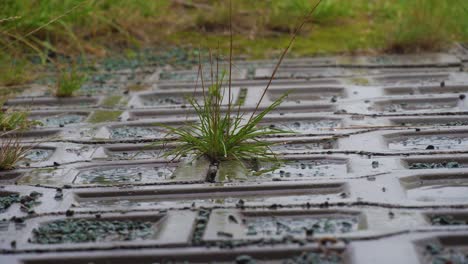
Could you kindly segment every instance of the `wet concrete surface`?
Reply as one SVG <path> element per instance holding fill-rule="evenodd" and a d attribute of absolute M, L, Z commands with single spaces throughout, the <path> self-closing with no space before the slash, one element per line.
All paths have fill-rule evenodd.
<path fill-rule="evenodd" d="M 177 160 L 163 155 L 175 147 L 162 124 L 181 126 L 196 121 L 196 114 L 187 101 L 187 95 L 202 99 L 201 91 L 194 92 L 197 67 L 185 69 L 141 64 L 114 68 L 105 63 L 83 88 L 83 96 L 66 99 L 54 99 L 41 83 L 5 103 L 6 108 L 31 110 L 30 118 L 44 124 L 18 136 L 25 145 L 34 146 L 14 171 L 0 172 L 0 263 L 279 263 L 467 263 L 468 231 L 468 77 L 465 68 L 468 50 L 461 50 L 437 54 L 309 58 L 286 60 L 261 105 L 260 110 L 287 91 L 290 95 L 281 106 L 266 117 L 260 125 L 289 131 L 286 135 L 258 139 L 278 143 L 272 148 L 283 158 L 280 164 L 242 164 L 234 162 L 220 164 L 214 172 L 215 182 L 206 182 L 207 174 L 213 172 L 207 161 L 191 161 L 190 156 Z M 274 61 L 238 61 L 233 72 L 232 99 L 241 105 L 241 112 L 252 113 L 274 66 Z"/>

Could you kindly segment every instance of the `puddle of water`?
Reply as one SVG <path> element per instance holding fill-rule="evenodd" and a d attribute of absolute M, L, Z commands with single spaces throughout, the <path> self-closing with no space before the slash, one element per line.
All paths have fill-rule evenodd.
<path fill-rule="evenodd" d="M 282 178 L 297 177 L 321 177 L 330 176 L 328 177 L 336 176 L 343 177 L 347 175 L 347 166 L 346 161 L 328 160 L 325 159 L 321 160 L 308 160 L 286 161 L 280 168 L 275 170 L 267 173 L 263 176 L 270 177 L 278 177 Z"/>
<path fill-rule="evenodd" d="M 21 163 L 35 162 L 39 162 L 47 160 L 52 154 L 53 152 L 52 150 L 44 149 L 33 149 L 29 151 L 26 154 L 24 159 Z"/>
<path fill-rule="evenodd" d="M 299 133 L 303 133 L 312 132 L 315 130 L 322 128 L 334 128 L 340 126 L 340 120 L 324 119 L 323 120 L 319 120 L 297 121 L 289 122 L 267 123 L 262 126 L 267 126 L 271 128 L 294 132 Z"/>
<path fill-rule="evenodd" d="M 77 219 L 69 219 L 65 220 L 59 220 L 43 224 L 36 229 L 33 229 L 33 234 L 32 243 L 43 244 L 81 243 L 91 242 L 114 241 L 122 241 L 141 240 L 155 238 L 155 229 L 154 222 L 146 221 L 118 220 L 99 220 Z"/>
<path fill-rule="evenodd" d="M 69 114 L 60 114 L 56 115 L 50 116 L 35 118 L 34 120 L 41 122 L 43 127 L 62 127 L 69 124 L 81 123 L 85 119 L 85 115 Z"/>
<path fill-rule="evenodd" d="M 451 149 L 455 150 L 466 149 L 468 148 L 468 136 L 455 136 L 457 135 L 449 136 L 442 135 L 440 136 L 436 135 L 428 136 L 413 136 L 405 137 L 404 139 L 388 143 L 389 148 L 395 150 L 433 150 L 444 149 L 446 150 Z"/>
<path fill-rule="evenodd" d="M 76 177 L 74 181 L 75 184 L 107 184 L 132 183 L 162 181 L 170 179 L 176 168 L 174 167 L 144 167 L 140 166 L 138 167 L 121 167 L 105 169 L 98 168 L 82 171 Z"/>
<path fill-rule="evenodd" d="M 111 137 L 113 139 L 117 139 L 140 138 L 150 138 L 163 137 L 165 136 L 167 132 L 164 128 L 160 127 L 152 127 L 130 126 L 123 126 L 121 127 L 115 127 L 110 129 Z"/>
<path fill-rule="evenodd" d="M 18 184 L 29 185 L 41 184 L 48 185 L 61 186 L 65 184 L 63 177 L 65 173 L 65 169 L 45 168 L 41 169 L 37 169 L 33 171 L 26 173 L 18 180 Z"/>
<path fill-rule="evenodd" d="M 247 226 L 246 235 L 248 236 L 263 235 L 267 236 L 278 235 L 301 235 L 310 232 L 314 234 L 335 234 L 346 233 L 358 230 L 358 220 L 354 217 L 319 217 L 303 216 L 289 217 L 285 216 L 277 217 L 271 216 L 273 217 L 247 217 L 245 225 Z"/>
<path fill-rule="evenodd" d="M 466 203 L 468 200 L 468 184 L 453 184 L 451 185 L 447 184 L 445 185 L 434 185 L 424 186 L 407 190 L 407 197 L 412 200 L 415 200 L 425 202 L 441 202 Z"/>
<path fill-rule="evenodd" d="M 279 145 L 275 145 L 271 147 L 272 150 L 276 152 L 287 151 L 301 151 L 318 150 L 329 149 L 333 149 L 335 141 L 333 140 L 319 140 L 321 141 L 300 143 L 301 142 L 295 143 L 290 143 Z"/>

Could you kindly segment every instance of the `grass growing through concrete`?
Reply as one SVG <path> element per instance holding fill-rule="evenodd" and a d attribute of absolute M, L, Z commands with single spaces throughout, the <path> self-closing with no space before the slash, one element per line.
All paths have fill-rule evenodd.
<path fill-rule="evenodd" d="M 42 124 L 38 121 L 33 121 L 28 119 L 29 113 L 30 112 L 22 111 L 0 111 L 0 130 L 4 132 L 6 131 L 19 130 L 25 130 L 30 128 L 34 126 L 40 125 Z"/>
<path fill-rule="evenodd" d="M 86 76 L 75 68 L 70 68 L 72 69 L 60 72 L 57 78 L 56 85 L 55 95 L 58 97 L 71 97 L 79 90 L 86 80 Z"/>
<path fill-rule="evenodd" d="M 12 135 L 8 135 L 0 142 L 0 171 L 7 170 L 11 170 L 15 168 L 17 163 L 24 159 L 28 153 L 33 147 L 26 147 L 22 145 L 18 136 Z"/>
<path fill-rule="evenodd" d="M 118 111 L 106 110 L 98 110 L 94 112 L 93 112 L 88 121 L 90 123 L 97 123 L 110 122 L 117 121 L 120 116 L 122 113 L 122 111 L 116 110 Z"/>
<path fill-rule="evenodd" d="M 203 88 L 205 94 L 203 103 L 201 105 L 193 98 L 188 98 L 190 105 L 195 109 L 199 122 L 181 127 L 176 127 L 164 126 L 169 129 L 168 135 L 174 135 L 178 136 L 176 142 L 181 144 L 172 150 L 168 151 L 165 155 L 177 158 L 185 156 L 188 154 L 194 154 L 198 157 L 205 156 L 213 163 L 218 163 L 225 160 L 237 160 L 242 161 L 246 160 L 271 161 L 276 161 L 276 157 L 270 147 L 274 144 L 270 142 L 256 139 L 259 137 L 283 133 L 283 131 L 258 126 L 263 117 L 280 105 L 284 98 L 283 96 L 277 100 L 271 105 L 256 115 L 252 115 L 248 122 L 244 122 L 245 114 L 240 112 L 239 107 L 236 111 L 232 100 L 230 100 L 224 112 L 222 102 L 224 101 L 223 78 L 215 82 L 207 89 Z"/>
<path fill-rule="evenodd" d="M 110 96 L 104 99 L 103 103 L 102 104 L 104 107 L 109 108 L 117 107 L 121 101 L 122 100 L 122 96 L 116 95 L 114 96 Z"/>
<path fill-rule="evenodd" d="M 232 92 L 232 68 L 233 50 L 232 17 L 230 11 L 230 30 L 229 77 L 225 84 L 225 71 L 219 73 L 219 53 L 215 57 L 215 64 L 210 52 L 210 67 L 209 71 L 211 78 L 209 86 L 205 84 L 203 67 L 200 59 L 198 74 L 201 80 L 201 87 L 203 94 L 203 103 L 199 103 L 193 95 L 187 99 L 195 111 L 199 122 L 179 127 L 164 126 L 170 131 L 167 135 L 176 136 L 177 146 L 172 150 L 168 151 L 165 155 L 177 158 L 192 154 L 198 157 L 206 157 L 214 164 L 218 164 L 223 161 L 232 160 L 243 162 L 257 161 L 262 162 L 278 162 L 277 158 L 271 147 L 275 143 L 259 139 L 261 137 L 287 133 L 288 132 L 269 127 L 259 126 L 264 117 L 282 103 L 287 94 L 280 97 L 264 109 L 260 110 L 260 105 L 276 74 L 285 56 L 291 47 L 300 31 L 321 2 L 319 0 L 316 5 L 312 7 L 295 30 L 288 44 L 281 55 L 266 87 L 253 112 L 249 113 L 241 112 L 240 104 L 235 104 Z M 223 105 L 227 92 L 227 106 Z M 232 2 L 230 1 L 230 7 L 232 12 Z"/>

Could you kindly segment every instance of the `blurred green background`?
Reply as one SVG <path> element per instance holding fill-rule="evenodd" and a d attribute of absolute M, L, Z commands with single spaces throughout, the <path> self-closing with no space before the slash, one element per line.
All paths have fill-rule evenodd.
<path fill-rule="evenodd" d="M 229 0 L 21 0 L 1 0 L 0 8 L 0 85 L 15 85 L 30 81 L 34 74 L 24 74 L 39 71 L 40 67 L 58 57 L 74 60 L 79 57 L 102 58 L 120 54 L 131 57 L 139 50 L 150 47 L 155 50 L 165 50 L 172 47 L 195 48 L 219 48 L 226 52 L 229 46 Z M 386 52 L 399 53 L 440 51 L 449 48 L 453 42 L 468 42 L 468 1 L 462 0 L 323 0 L 300 34 L 289 56 L 310 56 L 328 54 L 355 53 L 374 54 Z M 273 58 L 282 51 L 296 26 L 318 0 L 232 0 L 232 15 L 234 34 L 234 55 L 252 58 Z"/>

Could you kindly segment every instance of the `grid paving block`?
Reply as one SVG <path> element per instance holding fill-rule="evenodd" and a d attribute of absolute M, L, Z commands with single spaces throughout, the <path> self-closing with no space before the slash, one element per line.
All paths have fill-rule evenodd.
<path fill-rule="evenodd" d="M 52 264 L 65 262 L 74 264 L 89 263 L 104 264 L 110 262 L 120 264 L 133 262 L 142 264 L 163 263 L 184 263 L 189 261 L 191 263 L 206 263 L 214 261 L 218 263 L 250 263 L 247 261 L 258 263 L 269 263 L 280 264 L 288 261 L 294 263 L 301 263 L 301 261 L 326 261 L 326 263 L 349 263 L 350 257 L 350 252 L 340 242 L 338 245 L 322 246 L 316 244 L 309 244 L 299 247 L 290 245 L 274 246 L 268 246 L 240 247 L 233 249 L 202 248 L 198 247 L 186 248 L 164 249 L 139 249 L 137 253 L 133 250 L 126 250 L 122 249 L 117 252 L 99 251 L 83 253 L 84 252 L 62 253 L 52 253 L 40 255 L 29 254 L 0 256 L 0 261 L 4 262 L 13 263 L 39 264 L 48 263 Z"/>
<path fill-rule="evenodd" d="M 5 102 L 4 106 L 12 108 L 45 109 L 49 109 L 66 108 L 70 109 L 83 108 L 97 107 L 103 99 L 102 97 L 91 97 L 86 96 L 82 97 L 59 98 L 53 97 L 34 97 L 20 98 L 10 99 Z"/>
<path fill-rule="evenodd" d="M 13 226 L 7 231 L 3 233 L 1 246 L 4 251 L 54 251 L 96 249 L 108 249 L 155 246 L 177 246 L 189 244 L 196 213 L 189 211 L 175 211 L 163 213 L 145 213 L 78 215 L 68 216 L 42 216 L 26 219 L 23 227 L 19 229 Z M 16 247 L 10 247 L 13 240 Z"/>
<path fill-rule="evenodd" d="M 331 236 L 352 241 L 368 240 L 397 235 L 405 232 L 422 233 L 442 231 L 451 231 L 453 235 L 461 231 L 467 230 L 467 209 L 437 210 L 425 209 L 421 210 L 394 208 L 389 209 L 376 207 L 356 206 L 354 207 L 333 207 L 325 209 L 274 209 L 216 209 L 212 211 L 209 222 L 204 234 L 204 240 L 208 242 L 223 241 L 257 241 L 261 239 L 271 239 L 279 241 L 291 236 L 297 239 L 312 240 L 319 240 Z"/>
<path fill-rule="evenodd" d="M 200 81 L 196 84 L 198 69 L 177 70 L 144 64 L 116 68 L 112 63 L 104 64 L 89 79 L 76 98 L 51 98 L 50 80 L 43 80 L 42 84 L 26 85 L 19 96 L 8 100 L 3 107 L 4 112 L 30 110 L 29 119 L 43 123 L 26 132 L 14 131 L 0 137 L 0 143 L 6 143 L 9 136 L 17 136 L 23 147 L 31 148 L 15 170 L 0 172 L 0 263 L 168 263 L 205 263 L 213 261 L 225 263 L 327 263 L 410 263 L 465 262 L 468 231 L 468 103 L 468 74 L 464 72 L 463 55 L 447 54 L 319 57 L 286 60 L 264 95 L 275 61 L 237 61 L 232 82 L 232 98 L 246 116 L 263 110 L 287 92 L 284 102 L 262 120 L 258 127 L 287 129 L 286 134 L 258 139 L 278 144 L 272 147 L 283 163 L 243 162 L 232 161 L 213 164 L 205 160 L 193 161 L 191 156 L 176 159 L 168 153 L 178 146 L 163 125 L 181 126 L 199 121 L 187 98 L 193 95 L 200 102 L 203 97 Z M 226 100 L 220 111 L 228 113 Z"/>

